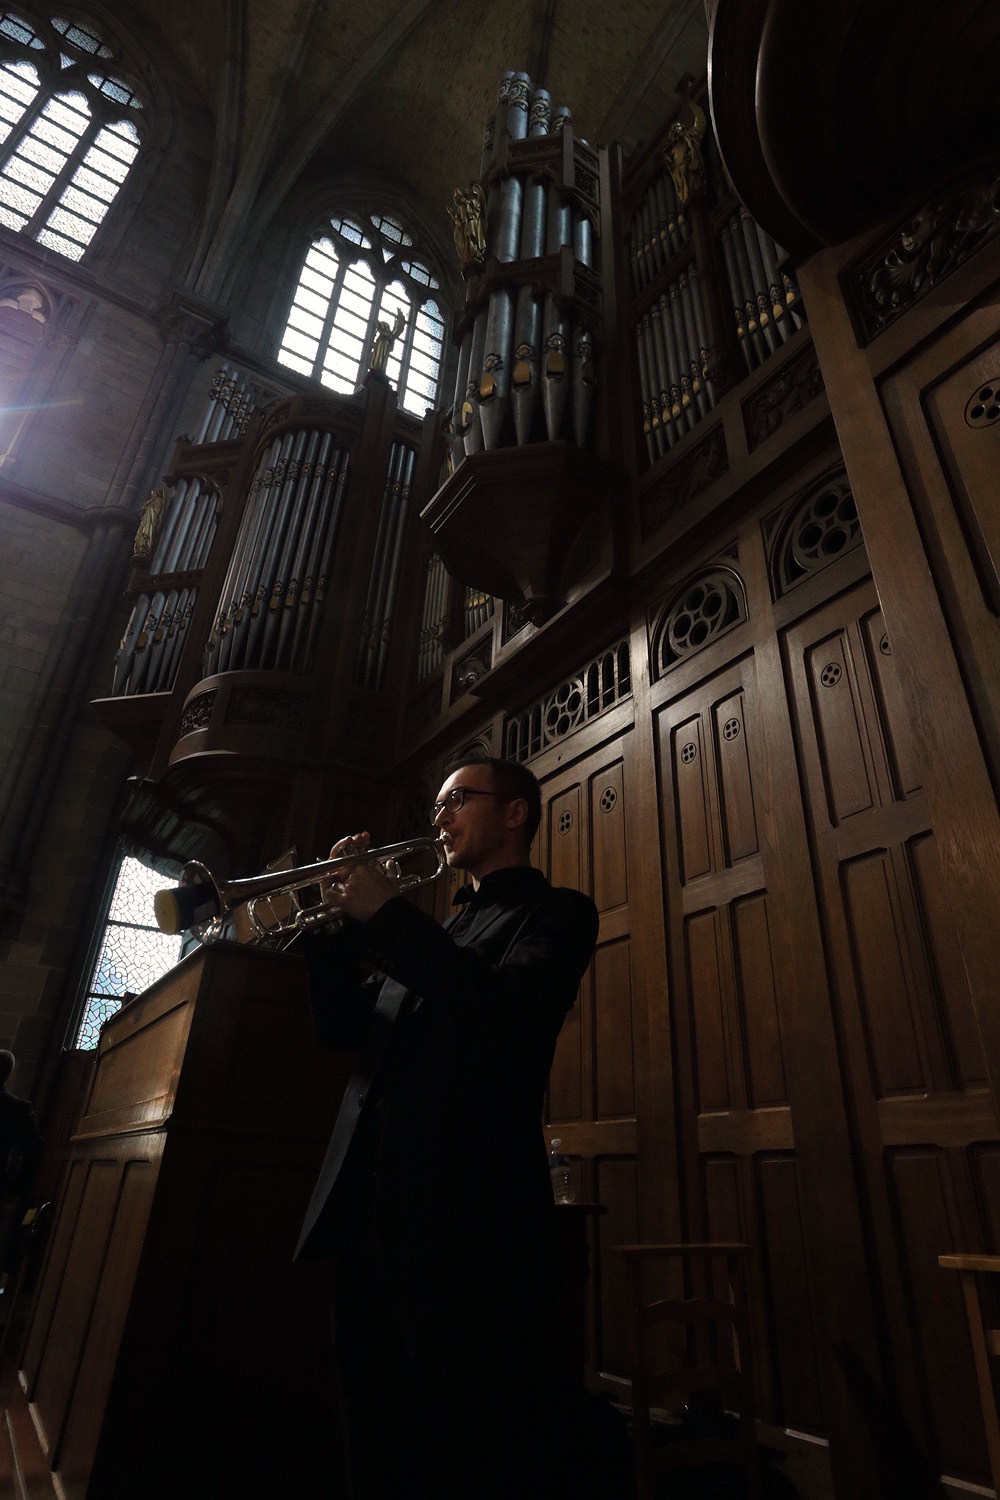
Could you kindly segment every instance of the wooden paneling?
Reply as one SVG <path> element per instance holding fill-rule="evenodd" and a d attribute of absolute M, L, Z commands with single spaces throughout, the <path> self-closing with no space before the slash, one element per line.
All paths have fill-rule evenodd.
<path fill-rule="evenodd" d="M 904 1389 L 901 1420 L 917 1433 L 929 1426 L 938 1460 L 949 1473 L 983 1472 L 982 1439 L 974 1440 L 976 1392 L 970 1363 L 954 1355 L 954 1328 L 940 1315 L 938 1253 L 986 1234 L 968 1150 L 976 1140 L 997 1135 L 996 1114 L 982 1084 L 986 1071 L 950 907 L 943 894 L 940 862 L 913 750 L 910 722 L 900 710 L 889 666 L 891 655 L 872 586 L 864 585 L 811 614 L 786 633 L 785 642 L 830 975 L 863 1171 L 862 1210 L 870 1223 L 895 1363 Z"/>
<path fill-rule="evenodd" d="M 733 902 L 734 960 L 741 1028 L 746 1040 L 747 1091 L 750 1108 L 756 1110 L 781 1104 L 787 1097 L 775 987 L 775 971 L 766 898 L 763 893 L 755 893 Z"/>
<path fill-rule="evenodd" d="M 560 1035 L 549 1083 L 549 1113 L 552 1118 L 561 1122 L 580 1121 L 589 1117 L 585 1102 L 592 1075 L 593 1061 L 587 1034 L 592 1008 L 593 973 L 586 975 L 577 1002 L 565 1021 Z M 549 798 L 544 809 L 546 870 L 552 884 L 587 890 L 581 879 L 585 849 L 582 842 L 585 832 L 581 817 L 582 789 L 580 781 L 576 779 Z"/>
<path fill-rule="evenodd" d="M 126 1321 L 155 1184 L 155 1166 L 151 1161 L 115 1162 L 114 1167 L 117 1191 L 99 1278 L 88 1288 L 82 1289 L 80 1301 L 88 1316 L 89 1329 L 73 1379 L 72 1399 L 60 1408 L 61 1441 L 49 1449 L 50 1464 L 59 1472 L 63 1485 L 70 1491 L 84 1492 L 94 1461 L 118 1351 Z M 44 1421 L 46 1373 L 43 1363 L 35 1407 L 36 1414 Z M 56 1326 L 46 1352 L 61 1362 L 60 1330 Z"/>
<path fill-rule="evenodd" d="M 805 1248 L 806 1234 L 797 1165 L 793 1153 L 763 1151 L 755 1158 L 755 1175 L 760 1211 L 760 1252 L 766 1297 L 775 1387 L 786 1425 L 806 1430 L 823 1431 L 827 1426 L 818 1367 L 819 1344 L 812 1318 L 813 1299 Z"/>
<path fill-rule="evenodd" d="M 120 1314 L 121 1304 L 109 1310 L 106 1303 L 118 1293 L 127 1297 L 136 1267 L 135 1249 L 141 1242 L 149 1207 L 150 1162 L 137 1163 L 130 1186 L 138 1190 L 124 1193 L 128 1209 L 138 1211 L 133 1225 L 119 1216 L 123 1184 L 122 1162 L 114 1156 L 86 1163 L 78 1212 L 72 1223 L 59 1226 L 70 1240 L 65 1253 L 65 1270 L 46 1340 L 30 1389 L 39 1435 L 53 1469 L 60 1470 L 63 1462 L 62 1438 L 76 1393 L 80 1364 L 88 1364 L 89 1335 L 98 1302 L 114 1317 Z M 104 1273 L 108 1262 L 118 1259 L 118 1287 L 109 1284 Z M 97 1393 L 92 1388 L 82 1393 L 92 1420 Z M 133 1251 L 131 1264 L 122 1263 L 115 1252 L 130 1244 Z M 105 1395 L 113 1366 L 100 1370 L 100 1384 Z M 103 1343 L 106 1331 L 98 1327 L 97 1336 Z M 91 1427 L 91 1442 L 95 1444 L 97 1433 Z M 103 1408 L 99 1405 L 96 1414 L 99 1421 Z"/>
<path fill-rule="evenodd" d="M 543 860 L 552 883 L 573 885 L 591 894 L 601 916 L 597 949 L 577 1002 L 560 1035 L 550 1079 L 547 1132 L 561 1139 L 564 1151 L 570 1156 L 579 1199 L 600 1202 L 604 1211 L 598 1220 L 591 1271 L 590 1364 L 593 1377 L 620 1378 L 629 1366 L 624 1331 L 625 1289 L 623 1264 L 609 1247 L 634 1240 L 639 1232 L 637 1165 L 637 1037 L 641 1019 L 636 1013 L 629 908 L 630 861 L 627 834 L 628 795 L 622 737 L 617 737 L 543 784 L 545 801 Z"/>
<path fill-rule="evenodd" d="M 668 944 L 678 1093 L 682 1100 L 682 1134 L 685 1144 L 688 1238 L 748 1241 L 756 1251 L 747 1277 L 760 1410 L 765 1415 L 819 1429 L 822 1422 L 800 1207 L 795 1196 L 795 1151 L 778 996 L 782 983 L 774 947 L 768 883 L 759 829 L 757 784 L 765 766 L 754 664 L 743 639 L 732 637 L 736 661 L 668 701 L 656 712 L 662 840 L 667 877 Z"/>
<path fill-rule="evenodd" d="M 914 1147 L 886 1151 L 886 1176 L 890 1200 L 903 1230 L 899 1242 L 899 1272 L 907 1298 L 921 1367 L 934 1373 L 928 1384 L 929 1407 L 928 1418 L 939 1437 L 949 1473 L 988 1472 L 987 1453 L 975 1382 L 969 1379 L 971 1355 L 958 1278 L 942 1277 L 937 1262 L 937 1247 L 961 1240 L 955 1189 L 963 1167 L 957 1153 Z"/>
<path fill-rule="evenodd" d="M 335 1410 L 325 1297 L 317 1281 L 291 1265 L 295 1241 L 344 1079 L 345 1060 L 322 1052 L 311 1033 L 302 967 L 294 956 L 223 945 L 197 952 L 109 1022 L 102 1033 L 91 1103 L 71 1144 L 70 1167 L 23 1352 L 20 1380 L 33 1421 L 13 1420 L 12 1433 L 34 1432 L 61 1500 L 119 1500 L 140 1474 L 148 1500 L 170 1500 L 193 1482 L 204 1494 L 318 1493 L 334 1484 L 335 1444 L 328 1435 Z M 153 1128 L 133 1128 L 153 1105 L 158 1119 Z M 265 1452 L 260 1435 L 269 1431 L 282 1435 Z"/>
<path fill-rule="evenodd" d="M 618 1157 L 607 1155 L 594 1160 L 595 1197 L 607 1209 L 600 1221 L 600 1250 L 592 1269 L 599 1310 L 596 1357 L 598 1371 L 616 1373 L 629 1371 L 631 1357 L 628 1345 L 628 1313 L 626 1283 L 621 1259 L 610 1247 L 635 1242 L 639 1231 L 637 1169 L 635 1157 Z"/>
<path fill-rule="evenodd" d="M 601 946 L 595 957 L 594 976 L 594 1108 L 596 1118 L 601 1121 L 624 1117 L 634 1119 L 636 1111 L 633 1034 L 634 1028 L 631 1000 L 632 991 L 629 940 L 625 938 Z"/>

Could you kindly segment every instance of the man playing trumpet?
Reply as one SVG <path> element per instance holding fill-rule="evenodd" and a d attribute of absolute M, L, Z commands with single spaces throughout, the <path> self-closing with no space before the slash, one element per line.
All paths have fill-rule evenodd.
<path fill-rule="evenodd" d="M 554 1289 L 552 1196 L 541 1124 L 544 1094 L 557 1036 L 595 946 L 599 918 L 592 902 L 579 892 L 550 886 L 528 854 L 542 811 L 538 781 L 521 765 L 491 759 L 463 766 L 445 781 L 431 812 L 449 863 L 470 876 L 443 928 L 399 895 L 391 874 L 363 857 L 370 842 L 365 832 L 339 840 L 330 857 L 360 856 L 327 885 L 326 897 L 351 919 L 333 932 L 304 935 L 316 1027 L 324 1044 L 358 1053 L 303 1229 L 298 1254 L 335 1256 L 335 1339 L 348 1432 L 354 1500 L 459 1500 L 558 1494 L 558 1434 L 553 1427 L 557 1388 L 545 1315 Z"/>

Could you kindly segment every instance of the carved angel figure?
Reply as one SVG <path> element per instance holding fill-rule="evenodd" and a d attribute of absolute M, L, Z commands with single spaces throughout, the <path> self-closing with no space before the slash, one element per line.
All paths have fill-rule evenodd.
<path fill-rule="evenodd" d="M 673 181 L 679 206 L 683 207 L 701 191 L 704 179 L 704 159 L 701 147 L 706 125 L 705 112 L 692 101 L 693 121 L 688 127 L 679 120 L 674 121 L 669 130 L 667 144 L 663 152 L 664 160 Z"/>
<path fill-rule="evenodd" d="M 393 326 L 381 320 L 376 323 L 376 332 L 373 339 L 369 370 L 379 372 L 385 372 L 392 345 L 405 327 L 406 319 L 401 309 L 397 309 Z"/>
<path fill-rule="evenodd" d="M 133 544 L 133 557 L 150 559 L 162 522 L 167 502 L 167 494 L 165 488 L 162 484 L 153 489 L 144 503 L 141 512 Z"/>
<path fill-rule="evenodd" d="M 465 189 L 458 187 L 453 192 L 453 205 L 447 209 L 453 222 L 454 239 L 463 269 L 469 264 L 483 264 L 486 254 L 484 217 L 486 204 L 480 183 L 473 182 Z"/>

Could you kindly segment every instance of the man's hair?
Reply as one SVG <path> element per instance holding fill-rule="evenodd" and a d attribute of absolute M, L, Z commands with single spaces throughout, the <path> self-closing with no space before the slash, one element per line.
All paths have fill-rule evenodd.
<path fill-rule="evenodd" d="M 541 820 L 541 790 L 539 782 L 532 772 L 520 763 L 488 756 L 476 764 L 483 764 L 489 767 L 495 790 L 507 800 L 524 799 L 527 805 L 527 812 L 524 829 L 528 847 L 532 845 Z"/>
<path fill-rule="evenodd" d="M 0 1088 L 4 1085 L 11 1074 L 15 1065 L 15 1058 L 13 1053 L 6 1049 L 0 1049 Z"/>

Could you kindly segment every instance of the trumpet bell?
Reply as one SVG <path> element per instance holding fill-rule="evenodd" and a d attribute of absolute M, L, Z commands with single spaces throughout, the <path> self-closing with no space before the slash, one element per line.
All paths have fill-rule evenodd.
<path fill-rule="evenodd" d="M 177 935 L 186 930 L 195 930 L 221 916 L 224 910 L 220 889 L 205 866 L 193 860 L 184 866 L 181 886 L 158 890 L 154 896 L 154 914 L 159 929 L 167 935 Z"/>

